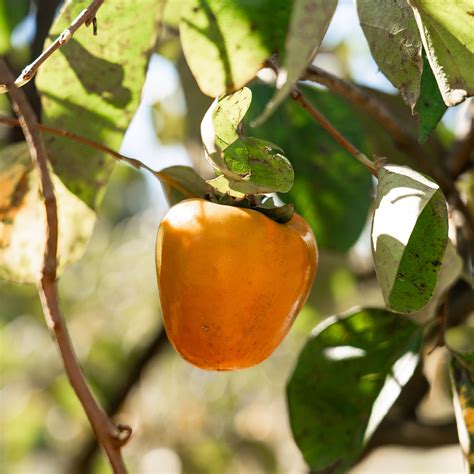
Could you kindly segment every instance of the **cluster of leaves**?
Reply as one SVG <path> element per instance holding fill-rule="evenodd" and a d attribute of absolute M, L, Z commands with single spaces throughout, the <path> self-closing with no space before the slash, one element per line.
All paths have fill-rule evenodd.
<path fill-rule="evenodd" d="M 310 467 L 343 471 L 353 463 L 417 366 L 423 330 L 406 315 L 424 311 L 427 318 L 433 316 L 441 295 L 460 274 L 462 265 L 448 239 L 448 218 L 445 198 L 435 181 L 404 165 L 404 158 L 377 137 L 380 127 L 362 114 L 356 121 L 353 106 L 325 91 L 305 86 L 304 93 L 359 149 L 388 156 L 390 163 L 379 168 L 375 200 L 371 198 L 373 183 L 366 169 L 342 150 L 288 96 L 319 47 L 338 3 L 334 0 L 266 0 L 252 1 L 190 0 L 186 2 L 167 2 L 165 20 L 179 27 L 181 49 L 201 91 L 215 99 L 202 120 L 201 132 L 205 153 L 217 176 L 206 181 L 189 168 L 175 167 L 162 170 L 195 196 L 213 195 L 226 204 L 250 205 L 282 222 L 291 216 L 292 205 L 276 207 L 266 193 L 282 193 L 310 223 L 321 249 L 345 252 L 358 240 L 372 205 L 372 249 L 377 276 L 387 309 L 362 308 L 334 318 L 317 327 L 300 354 L 288 386 L 289 416 L 295 439 Z M 92 41 L 88 29 L 81 29 L 39 72 L 37 80 L 46 125 L 70 130 L 117 149 L 139 101 L 149 54 L 159 32 L 157 20 L 162 11 L 162 2 L 146 0 L 117 0 L 100 8 L 100 34 Z M 420 141 L 425 142 L 448 107 L 457 104 L 474 93 L 474 15 L 466 1 L 412 0 L 385 1 L 376 10 L 369 0 L 357 1 L 359 19 L 374 59 L 383 73 L 399 90 L 404 102 L 418 115 Z M 60 264 L 79 258 L 96 219 L 93 210 L 99 204 L 114 162 L 104 153 L 61 137 L 47 137 L 47 145 L 59 199 Z M 25 159 L 25 146 L 12 145 L 1 150 L 0 192 L 0 275 L 21 282 L 33 281 L 38 269 L 45 227 L 36 197 L 38 186 Z M 453 353 L 452 378 L 461 405 L 459 427 L 471 430 L 469 439 L 472 451 L 473 347 L 461 348 L 456 340 L 450 346 Z M 81 0 L 67 4 L 50 32 L 54 38 L 90 3 Z M 275 89 L 254 79 L 271 56 L 281 62 Z M 19 20 L 9 16 L 0 29 L 12 28 Z M 260 124 L 251 138 L 243 132 L 254 123 Z M 171 203 L 183 198 L 183 194 L 172 190 Z M 37 231 L 23 223 L 32 220 L 39 222 Z M 139 22 L 131 21 L 145 11 Z M 430 150 L 429 139 L 423 149 Z"/>

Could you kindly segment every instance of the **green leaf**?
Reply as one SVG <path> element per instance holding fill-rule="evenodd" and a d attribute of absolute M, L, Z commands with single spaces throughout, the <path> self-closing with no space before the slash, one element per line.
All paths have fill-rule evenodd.
<path fill-rule="evenodd" d="M 457 424 L 459 440 L 467 467 L 466 472 L 474 473 L 474 352 L 469 353 L 470 363 L 464 363 L 454 356 L 451 363 L 451 380 L 453 388 L 453 393 L 455 412 Z"/>
<path fill-rule="evenodd" d="M 462 273 L 463 266 L 463 262 L 456 249 L 449 239 L 448 240 L 446 250 L 442 261 L 435 290 L 429 303 L 423 307 L 420 311 L 412 314 L 414 320 L 420 323 L 426 322 L 433 318 L 435 315 L 445 291 L 453 285 Z"/>
<path fill-rule="evenodd" d="M 105 2 L 97 13 L 98 35 L 93 37 L 91 28 L 80 28 L 71 40 L 52 56 L 39 71 L 36 83 L 41 94 L 43 109 L 43 122 L 47 125 L 72 131 L 115 149 L 119 148 L 126 129 L 139 104 L 149 56 L 158 32 L 157 19 L 162 7 L 160 0 L 118 0 L 113 2 Z M 101 201 L 104 187 L 110 175 L 114 161 L 103 152 L 74 142 L 66 138 L 49 135 L 45 137 L 54 171 L 71 191 L 93 208 Z M 78 0 L 67 4 L 50 32 L 50 38 L 56 38 L 91 1 Z M 137 18 L 141 21 L 131 21 Z"/>
<path fill-rule="evenodd" d="M 357 458 L 368 439 L 398 396 L 401 389 L 411 376 L 417 364 L 417 354 L 421 341 L 421 330 L 408 319 L 382 309 L 367 308 L 354 311 L 346 315 L 330 318 L 318 325 L 301 352 L 295 369 L 287 385 L 287 396 L 291 428 L 296 442 L 310 468 L 316 471 L 331 467 L 331 472 L 345 472 Z"/>
<path fill-rule="evenodd" d="M 181 8 L 180 34 L 183 50 L 191 70 L 202 91 L 209 96 L 215 97 L 238 90 L 254 78 L 266 59 L 283 48 L 292 6 L 292 2 L 287 0 L 188 0 Z"/>
<path fill-rule="evenodd" d="M 30 8 L 30 4 L 29 0 L 0 0 L 0 54 L 4 55 L 11 49 L 11 35 L 15 27 L 25 18 L 28 13 Z"/>
<path fill-rule="evenodd" d="M 295 182 L 290 192 L 285 196 L 285 200 L 293 202 L 297 211 L 308 221 L 316 237 L 319 247 L 341 251 L 347 251 L 357 240 L 365 224 L 371 200 L 372 183 L 370 173 L 348 153 L 339 146 L 300 106 L 290 99 L 286 99 L 278 113 L 274 115 L 263 125 L 254 130 L 255 135 L 266 138 L 280 145 L 291 159 L 295 174 Z M 366 149 L 366 137 L 362 121 L 355 119 L 359 113 L 341 99 L 331 93 L 306 87 L 302 87 L 304 94 L 312 102 L 328 117 L 349 140 L 362 150 Z M 250 121 L 260 112 L 272 95 L 272 88 L 263 85 L 253 87 L 253 103 L 245 119 Z"/>
<path fill-rule="evenodd" d="M 0 156 L 0 277 L 22 283 L 36 283 L 42 264 L 46 231 L 44 202 L 40 197 L 39 179 L 36 170 L 32 167 L 28 149 L 25 143 L 21 143 L 2 148 Z M 82 256 L 96 220 L 96 214 L 73 194 L 68 191 L 57 176 L 52 176 L 58 207 L 58 275 L 62 272 L 67 264 L 76 261 Z"/>
<path fill-rule="evenodd" d="M 426 56 L 423 50 L 423 71 L 421 79 L 420 94 L 415 110 L 418 115 L 419 121 L 418 139 L 420 143 L 425 142 L 429 135 L 435 128 L 443 116 L 447 108 L 445 104 Z"/>
<path fill-rule="evenodd" d="M 247 194 L 256 194 L 276 192 L 288 192 L 293 185 L 294 173 L 292 166 L 279 147 L 269 142 L 260 139 L 249 137 L 242 137 L 224 151 L 224 160 L 226 167 L 232 174 L 225 173 L 217 178 L 221 181 L 227 181 L 229 189 L 238 193 Z M 215 179 L 207 182 L 214 186 Z M 233 179 L 232 175 L 237 175 L 239 179 Z M 221 184 L 219 188 L 223 189 Z"/>
<path fill-rule="evenodd" d="M 215 100 L 205 115 L 201 124 L 201 135 L 208 159 L 221 175 L 214 180 L 210 180 L 209 184 L 222 193 L 229 192 L 235 195 L 274 192 L 287 192 L 293 184 L 294 174 L 292 167 L 280 148 L 272 143 L 251 137 L 239 136 L 237 130 L 249 107 L 252 99 L 252 94 L 250 89 L 245 88 L 232 94 Z"/>
<path fill-rule="evenodd" d="M 400 92 L 405 102 L 413 109 L 418 99 L 420 92 L 420 80 L 423 66 L 421 56 L 422 44 L 412 9 L 406 0 L 381 0 L 375 6 L 372 0 L 357 0 L 357 6 L 360 23 L 370 48 L 373 57 L 380 69 L 384 74 Z"/>
<path fill-rule="evenodd" d="M 269 101 L 263 113 L 255 122 L 255 126 L 262 124 L 274 111 L 290 93 L 293 87 L 298 81 L 307 66 L 316 54 L 329 26 L 337 5 L 337 0 L 295 0 L 285 44 L 285 52 L 284 57 L 277 81 L 277 91 L 271 101 Z"/>
<path fill-rule="evenodd" d="M 190 194 L 191 196 L 203 198 L 211 192 L 211 187 L 207 184 L 205 180 L 198 175 L 193 168 L 186 166 L 171 166 L 160 171 L 160 175 L 166 178 L 161 180 L 170 205 L 173 205 L 185 199 L 190 198 Z M 182 188 L 182 192 L 181 190 L 177 188 Z"/>
<path fill-rule="evenodd" d="M 448 107 L 455 105 L 474 94 L 474 63 L 473 59 L 474 49 L 474 8 L 472 0 L 411 0 L 410 4 L 413 9 L 418 27 L 427 56 L 445 103 Z"/>
<path fill-rule="evenodd" d="M 216 154 L 218 156 L 240 137 L 236 130 L 243 119 L 249 108 L 252 100 L 252 95 L 251 90 L 246 87 L 234 93 L 224 96 L 214 101 L 207 111 L 201 123 L 201 134 L 203 143 L 206 149 L 207 154 L 212 157 Z"/>
<path fill-rule="evenodd" d="M 412 169 L 400 166 L 385 166 L 379 170 L 379 176 L 372 229 L 372 246 L 377 276 L 387 307 L 393 310 L 405 313 L 409 313 L 420 310 L 430 301 L 434 292 L 448 240 L 447 234 L 448 230 L 447 209 L 444 197 L 438 185 Z"/>

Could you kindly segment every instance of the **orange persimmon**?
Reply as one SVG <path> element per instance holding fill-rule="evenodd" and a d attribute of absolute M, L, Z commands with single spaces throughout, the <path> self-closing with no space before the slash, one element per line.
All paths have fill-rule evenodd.
<path fill-rule="evenodd" d="M 269 356 L 283 340 L 296 316 L 306 301 L 316 272 L 318 255 L 315 238 L 308 224 L 301 216 L 294 214 L 289 222 L 281 224 L 254 210 L 217 204 L 198 198 L 180 202 L 169 210 L 159 226 L 156 247 L 156 263 L 164 325 L 171 343 L 184 359 L 201 368 L 211 370 L 231 370 L 254 366 Z"/>

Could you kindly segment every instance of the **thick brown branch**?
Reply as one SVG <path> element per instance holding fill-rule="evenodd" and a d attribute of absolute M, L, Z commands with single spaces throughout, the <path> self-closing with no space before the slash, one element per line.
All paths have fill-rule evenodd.
<path fill-rule="evenodd" d="M 474 240 L 474 220 L 466 205 L 462 200 L 447 170 L 443 169 L 427 156 L 415 137 L 402 126 L 390 110 L 382 103 L 356 84 L 339 78 L 315 66 L 309 66 L 301 79 L 316 82 L 325 86 L 330 90 L 340 95 L 373 117 L 386 131 L 398 148 L 402 150 L 425 172 L 432 176 L 440 186 L 447 197 L 462 214 L 466 224 L 466 233 L 471 244 Z"/>
<path fill-rule="evenodd" d="M 338 143 L 366 167 L 370 171 L 372 175 L 377 176 L 377 170 L 375 164 L 351 143 L 326 119 L 326 117 L 307 101 L 299 89 L 295 88 L 291 93 L 291 97 L 305 109 L 333 138 Z"/>
<path fill-rule="evenodd" d="M 82 405 L 92 427 L 107 455 L 114 472 L 120 474 L 126 473 L 126 468 L 122 458 L 120 449 L 129 437 L 131 430 L 127 427 L 123 429 L 114 425 L 97 403 L 88 386 L 74 351 L 60 307 L 56 284 L 58 229 L 57 205 L 52 181 L 48 168 L 48 161 L 46 149 L 36 116 L 23 92 L 15 86 L 13 76 L 5 62 L 0 58 L 0 80 L 7 86 L 13 109 L 19 119 L 33 161 L 38 170 L 45 204 L 46 216 L 46 241 L 42 268 L 38 286 L 41 301 L 46 321 L 56 341 L 69 381 Z"/>
<path fill-rule="evenodd" d="M 104 2 L 104 0 L 93 0 L 90 5 L 79 14 L 67 29 L 64 30 L 59 36 L 40 56 L 27 66 L 23 70 L 18 78 L 14 82 L 17 87 L 21 87 L 28 83 L 34 76 L 42 64 L 57 50 L 63 45 L 70 41 L 75 32 L 84 24 L 87 26 L 94 22 L 95 17 L 98 10 Z M 0 93 L 6 93 L 8 88 L 6 83 L 0 83 Z M 96 34 L 96 28 L 94 28 L 94 34 Z"/>

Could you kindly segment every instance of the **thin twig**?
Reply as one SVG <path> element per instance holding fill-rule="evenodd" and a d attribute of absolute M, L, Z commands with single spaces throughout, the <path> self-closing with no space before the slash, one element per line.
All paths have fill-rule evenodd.
<path fill-rule="evenodd" d="M 314 119 L 334 138 L 334 140 L 350 153 L 370 171 L 372 175 L 377 176 L 377 169 L 374 163 L 343 136 L 326 118 L 326 117 L 307 101 L 299 89 L 295 88 L 290 96 L 306 110 L 307 110 Z"/>
<path fill-rule="evenodd" d="M 415 138 L 399 122 L 398 118 L 382 103 L 359 86 L 353 83 L 339 78 L 315 66 L 309 66 L 301 79 L 316 82 L 325 86 L 330 90 L 340 95 L 373 117 L 387 132 L 397 147 L 406 152 L 413 162 L 417 163 L 421 169 L 433 177 L 440 186 L 447 197 L 464 217 L 467 237 L 471 244 L 474 242 L 474 219 L 450 177 L 448 172 L 428 156 Z"/>
<path fill-rule="evenodd" d="M 76 31 L 83 25 L 89 26 L 91 23 L 93 26 L 93 34 L 97 34 L 97 30 L 96 15 L 98 10 L 104 2 L 104 0 L 93 0 L 89 6 L 78 15 L 68 28 L 65 29 L 58 37 L 40 56 L 27 66 L 23 70 L 19 76 L 15 81 L 17 88 L 21 87 L 28 83 L 34 76 L 42 64 L 57 50 L 63 45 L 70 41 Z M 0 83 L 0 93 L 7 93 L 7 87 L 5 83 Z"/>
<path fill-rule="evenodd" d="M 0 59 L 0 79 L 7 86 L 13 109 L 18 117 L 25 136 L 32 160 L 37 168 L 40 176 L 42 193 L 44 200 L 46 215 L 46 238 L 42 269 L 39 279 L 38 288 L 46 322 L 55 339 L 70 383 L 82 405 L 84 410 L 95 433 L 106 453 L 113 469 L 116 474 L 123 474 L 127 472 L 121 453 L 121 447 L 127 442 L 132 430 L 128 427 L 115 426 L 96 401 L 88 386 L 76 356 L 59 304 L 56 281 L 58 234 L 58 224 L 57 205 L 53 184 L 48 168 L 48 161 L 46 149 L 36 116 L 23 92 L 14 85 L 14 78 L 4 60 Z"/>
<path fill-rule="evenodd" d="M 187 197 L 191 198 L 196 196 L 190 192 L 171 176 L 164 171 L 156 171 L 139 160 L 120 154 L 111 148 L 98 142 L 93 141 L 88 138 L 67 130 L 55 128 L 39 124 L 38 125 L 39 129 L 44 132 L 58 136 L 68 138 L 82 144 L 109 154 L 115 159 L 119 161 L 125 162 L 137 169 L 144 169 L 151 173 L 163 183 L 175 189 Z M 0 115 L 0 124 L 13 127 L 20 126 L 19 120 L 11 117 Z"/>
<path fill-rule="evenodd" d="M 400 123 L 398 119 L 385 104 L 369 93 L 363 88 L 354 83 L 340 78 L 318 67 L 311 65 L 306 70 L 300 80 L 306 80 L 323 85 L 333 92 L 343 97 L 353 104 L 373 117 L 387 132 L 397 147 L 412 157 L 417 161 L 421 158 L 425 164 L 429 166 L 430 158 L 426 156 L 424 151 L 413 135 Z"/>

